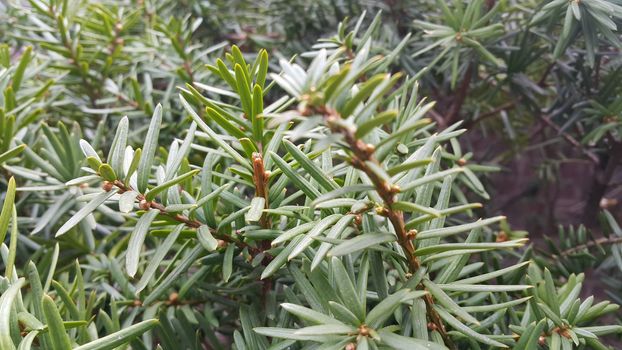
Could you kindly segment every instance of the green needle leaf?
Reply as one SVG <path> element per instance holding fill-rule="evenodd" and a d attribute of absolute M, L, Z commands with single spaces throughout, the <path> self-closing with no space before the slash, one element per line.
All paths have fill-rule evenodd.
<path fill-rule="evenodd" d="M 118 188 L 115 188 L 110 191 L 101 193 L 83 207 L 67 221 L 59 229 L 54 236 L 58 237 L 66 233 L 95 210 L 101 205 L 108 199 L 118 192 Z"/>
<path fill-rule="evenodd" d="M 341 256 L 351 254 L 368 248 L 379 244 L 396 241 L 396 237 L 394 234 L 384 233 L 367 233 L 348 240 L 336 246 L 328 252 L 328 256 Z"/>
<path fill-rule="evenodd" d="M 201 170 L 196 169 L 176 177 L 159 185 L 148 191 L 145 196 L 145 200 L 150 201 L 154 200 L 158 194 L 166 190 L 171 187 L 183 182 L 187 179 L 195 175 Z"/>
<path fill-rule="evenodd" d="M 16 283 L 12 284 L 7 290 L 3 292 L 0 298 L 0 349 L 4 349 L 11 350 L 15 349 L 11 335 L 11 310 L 13 307 L 19 292 L 25 281 L 24 279 L 19 279 Z"/>
<path fill-rule="evenodd" d="M 5 198 L 0 213 L 0 243 L 4 242 L 9 225 L 13 209 L 14 202 L 15 198 L 16 188 L 16 183 L 14 177 L 11 177 L 8 182 Z"/>
<path fill-rule="evenodd" d="M 43 295 L 41 303 L 50 336 L 51 345 L 53 350 L 65 350 L 72 349 L 71 341 L 67 333 L 60 314 L 56 305 L 52 299 L 47 295 Z"/>
<path fill-rule="evenodd" d="M 135 228 L 130 237 L 127 250 L 126 259 L 126 266 L 127 272 L 130 277 L 134 277 L 137 272 L 140 254 L 148 231 L 152 222 L 159 213 L 159 211 L 152 209 L 145 213 L 138 221 Z"/>
<path fill-rule="evenodd" d="M 142 150 L 141 157 L 138 166 L 138 191 L 144 194 L 148 186 L 149 177 L 151 173 L 151 168 L 154 162 L 155 152 L 158 145 L 158 138 L 162 120 L 162 107 L 159 103 L 155 108 Z"/>
<path fill-rule="evenodd" d="M 149 319 L 128 327 L 86 344 L 74 348 L 73 350 L 113 350 L 124 344 L 128 343 L 132 339 L 139 336 L 159 324 L 158 320 L 154 319 Z"/>

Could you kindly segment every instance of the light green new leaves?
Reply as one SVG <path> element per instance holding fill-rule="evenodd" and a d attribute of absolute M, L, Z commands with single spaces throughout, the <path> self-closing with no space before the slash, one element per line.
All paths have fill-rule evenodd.
<path fill-rule="evenodd" d="M 339 259 L 334 257 L 331 261 L 331 266 L 336 285 L 337 285 L 339 294 L 344 303 L 356 316 L 361 321 L 365 319 L 365 309 L 359 298 L 354 285 L 351 280 L 343 264 Z"/>
<path fill-rule="evenodd" d="M 259 52 L 258 61 L 256 79 L 255 83 L 263 89 L 264 88 L 268 70 L 269 59 L 267 51 L 264 49 Z"/>
<path fill-rule="evenodd" d="M 308 172 L 310 176 L 320 184 L 325 190 L 330 191 L 334 190 L 338 188 L 338 186 L 333 180 L 326 176 L 324 172 L 296 146 L 288 140 L 283 140 L 283 144 L 290 155 Z"/>
<path fill-rule="evenodd" d="M 250 88 L 249 84 L 244 71 L 240 65 L 236 64 L 234 68 L 235 73 L 236 85 L 238 94 L 239 94 L 243 109 L 246 115 L 250 118 L 252 117 L 252 107 L 253 107 Z"/>
<path fill-rule="evenodd" d="M 221 136 L 214 132 L 197 114 L 192 107 L 184 98 L 180 93 L 179 97 L 182 104 L 184 108 L 190 115 L 196 124 L 221 148 L 241 165 L 250 170 L 252 170 L 252 167 L 249 161 L 241 155 L 232 147 L 223 140 Z"/>
<path fill-rule="evenodd" d="M 155 155 L 158 144 L 158 138 L 161 126 L 162 118 L 162 107 L 159 103 L 155 108 L 142 150 L 142 152 L 137 171 L 138 177 L 137 181 L 138 185 L 138 191 L 143 194 L 147 190 L 149 178 Z"/>
<path fill-rule="evenodd" d="M 400 305 L 402 303 L 406 303 L 416 298 L 424 296 L 428 292 L 422 291 L 412 291 L 408 289 L 401 289 L 392 295 L 384 299 L 369 312 L 366 317 L 365 322 L 368 326 L 375 329 L 381 326 L 393 313 Z"/>

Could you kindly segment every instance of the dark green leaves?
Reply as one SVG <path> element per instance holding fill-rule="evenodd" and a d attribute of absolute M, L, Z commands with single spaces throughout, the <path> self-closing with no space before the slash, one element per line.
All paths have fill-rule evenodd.
<path fill-rule="evenodd" d="M 322 186 L 325 190 L 329 191 L 334 190 L 338 187 L 332 179 L 328 178 L 322 170 L 297 147 L 294 144 L 287 140 L 283 140 L 283 144 L 288 152 L 309 175 Z"/>
<path fill-rule="evenodd" d="M 411 291 L 407 289 L 402 289 L 383 300 L 368 313 L 365 319 L 365 323 L 370 327 L 375 329 L 381 326 L 393 313 L 400 305 L 402 303 L 408 304 L 412 299 L 421 297 L 427 293 L 424 291 Z"/>
<path fill-rule="evenodd" d="M 16 49 L 0 44 L 0 165 L 8 176 L 0 180 L 5 200 L 0 216 L 0 235 L 12 228 L 9 246 L 2 245 L 5 274 L 0 278 L 0 348 L 110 350 L 118 348 L 155 349 L 489 349 L 499 347 L 530 348 L 543 345 L 564 350 L 570 347 L 601 348 L 598 337 L 622 330 L 614 325 L 598 325 L 596 318 L 616 310 L 617 305 L 580 299 L 583 276 L 575 273 L 611 254 L 604 268 L 618 264 L 620 230 L 612 215 L 605 215 L 612 235 L 594 242 L 586 229 L 554 245 L 557 265 L 546 262 L 550 271 L 537 269 L 542 260 L 526 243 L 525 232 L 512 230 L 502 216 L 477 220 L 481 205 L 467 203 L 472 192 L 488 198 L 480 175 L 492 166 L 472 164 L 486 155 L 457 140 L 460 118 L 471 118 L 465 125 L 497 123 L 511 136 L 533 111 L 548 111 L 544 129 L 560 123 L 565 141 L 576 129 L 584 130 L 584 152 L 606 152 L 615 143 L 621 107 L 618 106 L 615 62 L 602 41 L 616 42 L 612 35 L 619 9 L 606 1 L 551 2 L 540 9 L 532 3 L 513 9 L 513 18 L 480 0 L 416 4 L 427 22 L 416 21 L 412 37 L 394 34 L 393 17 L 379 14 L 371 21 L 341 24 L 333 36 L 297 57 L 289 44 L 238 25 L 237 16 L 252 18 L 271 13 L 270 31 L 280 31 L 292 5 L 252 5 L 253 17 L 244 4 L 227 10 L 215 2 L 201 8 L 201 16 L 183 16 L 188 6 L 167 1 L 152 7 L 88 3 L 77 6 L 56 1 L 49 6 L 32 0 L 27 7 L 8 6 Z M 582 69 L 584 55 L 573 50 L 567 60 L 556 50 L 556 61 L 534 49 L 556 44 L 555 17 L 565 16 L 559 46 L 572 47 L 564 38 L 584 37 L 588 51 L 598 52 L 599 70 Z M 243 30 L 230 39 L 245 43 L 220 53 L 229 44 L 203 45 L 213 34 L 205 29 L 218 22 Z M 546 108 L 557 104 L 559 88 L 580 92 L 570 78 L 587 83 L 591 102 L 564 93 L 570 108 Z M 524 32 L 519 19 L 550 12 L 552 28 L 534 23 Z M 277 53 L 281 72 L 265 51 L 250 52 L 257 44 Z M 331 18 L 305 20 L 302 27 L 325 26 Z M 71 233 L 49 244 L 50 230 Z M 25 253 L 33 260 L 25 271 L 19 266 Z M 431 86 L 442 103 L 427 102 Z M 17 278 L 25 272 L 29 278 L 29 289 Z M 435 68 L 420 87 L 415 80 Z M 552 143 L 534 143 L 529 149 L 550 147 Z M 34 226 L 35 238 L 19 232 Z M 576 120 L 582 128 L 575 128 L 564 119 Z M 412 10 L 397 14 L 402 19 L 411 15 Z M 590 132 L 591 122 L 602 126 Z"/>
<path fill-rule="evenodd" d="M 464 334 L 474 339 L 479 342 L 489 345 L 502 348 L 508 348 L 508 346 L 493 339 L 485 335 L 476 332 L 466 325 L 461 322 L 446 311 L 442 308 L 435 305 L 434 307 L 442 319 L 448 323 L 451 327 Z"/>
<path fill-rule="evenodd" d="M 354 286 L 342 262 L 337 258 L 333 258 L 330 264 L 340 296 L 343 302 L 356 316 L 361 321 L 365 319 L 365 313 L 364 306 L 358 298 L 358 295 Z"/>

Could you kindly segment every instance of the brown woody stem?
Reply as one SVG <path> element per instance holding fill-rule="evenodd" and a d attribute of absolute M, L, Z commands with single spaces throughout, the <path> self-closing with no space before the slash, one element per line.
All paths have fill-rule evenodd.
<path fill-rule="evenodd" d="M 181 214 L 172 213 L 166 210 L 166 207 L 162 204 L 155 201 L 146 201 L 144 194 L 138 194 L 136 199 L 140 202 L 139 206 L 144 210 L 153 209 L 159 210 L 161 214 L 165 215 L 180 223 L 182 223 L 191 228 L 197 229 L 204 224 L 197 220 L 193 219 Z M 238 248 L 242 249 L 247 248 L 250 254 L 254 256 L 264 251 L 251 246 L 245 242 L 228 235 L 223 234 L 215 230 L 210 229 L 211 234 L 217 239 L 224 241 L 231 244 L 235 244 Z M 119 188 L 119 194 L 133 190 L 130 186 L 119 180 L 116 180 L 111 184 Z M 270 258 L 267 253 L 266 252 L 266 257 Z"/>
<path fill-rule="evenodd" d="M 391 223 L 396 233 L 399 244 L 404 251 L 408 264 L 410 272 L 414 274 L 421 266 L 419 259 L 415 255 L 416 248 L 412 240 L 412 235 L 406 230 L 403 212 L 392 207 L 395 202 L 395 194 L 399 192 L 398 186 L 389 183 L 383 179 L 375 172 L 370 168 L 369 163 L 374 163 L 380 167 L 380 163 L 374 156 L 375 147 L 356 138 L 354 130 L 346 127 L 339 123 L 341 116 L 334 110 L 325 106 L 319 106 L 315 111 L 323 115 L 327 125 L 333 133 L 342 134 L 352 153 L 351 161 L 353 166 L 365 173 L 373 184 L 377 192 L 382 199 L 385 207 L 383 212 Z M 433 308 L 434 300 L 430 294 L 426 294 L 424 298 L 426 305 L 427 315 L 436 330 L 439 332 L 444 342 L 449 348 L 454 349 L 455 345 L 449 336 L 443 322 L 438 314 Z M 424 289 L 423 285 L 420 284 L 417 288 Z"/>

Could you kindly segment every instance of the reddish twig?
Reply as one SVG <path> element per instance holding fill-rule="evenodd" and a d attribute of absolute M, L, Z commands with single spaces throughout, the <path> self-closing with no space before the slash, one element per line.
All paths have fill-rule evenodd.
<path fill-rule="evenodd" d="M 337 133 L 342 134 L 352 153 L 351 161 L 352 165 L 366 174 L 373 184 L 377 192 L 383 201 L 384 207 L 378 212 L 389 220 L 394 228 L 400 245 L 404 251 L 409 268 L 412 274 L 421 268 L 421 264 L 415 253 L 416 248 L 413 241 L 417 231 L 406 231 L 403 212 L 392 207 L 395 202 L 395 196 L 400 190 L 398 186 L 387 182 L 371 169 L 369 163 L 374 163 L 379 167 L 381 166 L 379 161 L 374 156 L 375 147 L 356 138 L 353 130 L 338 122 L 342 119 L 337 111 L 325 106 L 315 107 L 315 112 L 320 113 L 324 118 L 327 125 L 333 133 Z M 424 298 L 429 319 L 441 336 L 448 347 L 455 348 L 453 342 L 449 336 L 442 320 L 433 307 L 434 301 L 430 294 L 426 294 Z M 424 288 L 421 284 L 419 288 Z"/>

